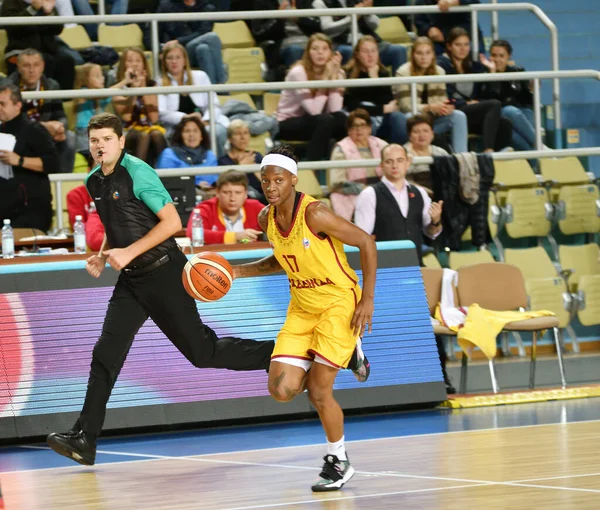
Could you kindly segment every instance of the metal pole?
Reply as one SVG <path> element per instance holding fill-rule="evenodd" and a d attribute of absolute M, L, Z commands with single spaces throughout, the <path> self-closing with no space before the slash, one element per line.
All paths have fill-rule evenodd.
<path fill-rule="evenodd" d="M 218 155 L 217 147 L 216 132 L 215 106 L 215 95 L 212 91 L 208 93 L 209 107 L 209 132 L 211 149 L 215 155 Z"/>
<path fill-rule="evenodd" d="M 358 16 L 355 14 L 351 14 L 351 32 L 352 46 L 355 47 L 357 43 L 358 39 Z"/>
<path fill-rule="evenodd" d="M 474 10 L 471 13 L 471 34 L 472 56 L 473 60 L 478 61 L 479 59 L 478 54 L 479 56 L 479 44 L 478 21 L 478 11 Z"/>
<path fill-rule="evenodd" d="M 413 115 L 417 115 L 418 111 L 417 101 L 417 84 L 413 82 L 413 83 L 410 84 L 411 100 L 411 106 Z"/>
<path fill-rule="evenodd" d="M 492 33 L 492 39 L 494 40 L 498 40 L 499 38 L 499 15 L 498 11 L 494 10 L 496 11 L 492 11 L 492 17 L 491 15 L 492 23 L 491 29 Z M 492 0 L 491 4 L 497 4 L 499 0 Z"/>
<path fill-rule="evenodd" d="M 104 15 L 106 14 L 105 5 L 105 0 L 98 0 L 98 15 Z"/>
<path fill-rule="evenodd" d="M 151 37 L 153 61 L 153 76 L 154 80 L 158 80 L 159 72 L 159 52 L 160 46 L 159 42 L 158 21 L 156 20 L 152 20 L 151 25 Z"/>
<path fill-rule="evenodd" d="M 542 138 L 541 113 L 540 92 L 540 80 L 536 78 L 533 81 L 534 89 L 533 93 L 534 97 L 534 116 L 535 138 L 535 150 L 542 150 L 543 145 Z"/>
<path fill-rule="evenodd" d="M 55 184 L 56 214 L 57 220 L 57 228 L 59 232 L 62 231 L 63 227 L 62 201 L 62 181 L 56 181 Z"/>

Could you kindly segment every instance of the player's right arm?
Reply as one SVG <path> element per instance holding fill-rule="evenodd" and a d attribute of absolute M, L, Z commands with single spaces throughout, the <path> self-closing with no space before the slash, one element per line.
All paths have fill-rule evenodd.
<path fill-rule="evenodd" d="M 234 279 L 237 278 L 249 277 L 265 275 L 275 273 L 283 270 L 283 269 L 273 254 L 267 257 L 251 263 L 232 266 Z M 267 232 L 269 206 L 264 207 L 258 215 L 258 222 L 261 228 L 265 232 Z"/>
<path fill-rule="evenodd" d="M 95 254 L 89 257 L 86 261 L 86 269 L 89 274 L 95 278 L 99 277 L 104 269 L 106 264 L 106 257 L 102 256 L 103 251 L 109 248 L 106 234 L 105 234 L 98 254 Z"/>

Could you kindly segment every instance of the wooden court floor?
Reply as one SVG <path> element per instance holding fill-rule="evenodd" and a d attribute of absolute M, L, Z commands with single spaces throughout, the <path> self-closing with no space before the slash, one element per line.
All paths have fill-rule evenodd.
<path fill-rule="evenodd" d="M 357 474 L 341 491 L 314 495 L 309 488 L 318 473 L 318 459 L 325 453 L 322 445 L 276 448 L 240 452 L 178 457 L 149 454 L 126 454 L 136 460 L 117 462 L 124 452 L 102 450 L 105 455 L 114 455 L 115 461 L 88 468 L 78 465 L 1 473 L 0 478 L 6 510 L 42 510 L 192 509 L 241 510 L 274 508 L 344 510 L 364 509 L 493 510 L 497 509 L 600 510 L 600 420 L 590 421 L 444 433 L 356 441 L 348 443 L 348 452 Z"/>

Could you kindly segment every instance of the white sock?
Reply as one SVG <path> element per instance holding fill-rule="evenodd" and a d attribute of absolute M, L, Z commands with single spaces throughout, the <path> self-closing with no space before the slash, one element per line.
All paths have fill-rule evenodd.
<path fill-rule="evenodd" d="M 344 435 L 340 440 L 336 442 L 331 442 L 327 441 L 327 452 L 328 454 L 337 456 L 338 459 L 342 461 L 346 461 L 347 459 L 344 443 Z"/>

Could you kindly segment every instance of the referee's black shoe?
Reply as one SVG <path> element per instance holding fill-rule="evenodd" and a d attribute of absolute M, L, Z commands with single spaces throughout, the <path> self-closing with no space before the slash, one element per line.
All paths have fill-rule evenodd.
<path fill-rule="evenodd" d="M 72 430 L 65 433 L 51 433 L 47 438 L 47 442 L 51 449 L 57 453 L 84 465 L 94 465 L 95 461 L 96 451 L 95 441 L 88 436 L 85 432 Z"/>

